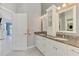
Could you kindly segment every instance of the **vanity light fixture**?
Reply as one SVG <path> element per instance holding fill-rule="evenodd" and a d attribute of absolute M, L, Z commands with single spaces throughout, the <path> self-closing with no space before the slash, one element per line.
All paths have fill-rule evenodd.
<path fill-rule="evenodd" d="M 56 8 L 59 10 L 62 8 L 60 7 Z"/>
<path fill-rule="evenodd" d="M 62 6 L 62 7 L 66 7 L 67 6 L 65 2 Z"/>

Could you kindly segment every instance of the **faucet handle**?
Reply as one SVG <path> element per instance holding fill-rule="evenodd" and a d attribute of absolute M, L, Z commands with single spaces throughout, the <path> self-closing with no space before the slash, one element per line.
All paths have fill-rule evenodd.
<path fill-rule="evenodd" d="M 63 37 L 64 39 L 64 34 Z"/>

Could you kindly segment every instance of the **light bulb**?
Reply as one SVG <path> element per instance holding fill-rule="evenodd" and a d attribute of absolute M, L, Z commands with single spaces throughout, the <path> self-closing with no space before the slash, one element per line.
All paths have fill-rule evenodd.
<path fill-rule="evenodd" d="M 66 7 L 68 5 L 64 4 L 63 3 L 62 7 Z"/>
<path fill-rule="evenodd" d="M 62 8 L 60 7 L 56 8 L 59 10 Z"/>

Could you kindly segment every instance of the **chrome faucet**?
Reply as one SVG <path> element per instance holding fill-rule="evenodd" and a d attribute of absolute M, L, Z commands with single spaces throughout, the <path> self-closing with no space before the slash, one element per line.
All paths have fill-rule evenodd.
<path fill-rule="evenodd" d="M 62 36 L 64 39 L 64 34 Z"/>

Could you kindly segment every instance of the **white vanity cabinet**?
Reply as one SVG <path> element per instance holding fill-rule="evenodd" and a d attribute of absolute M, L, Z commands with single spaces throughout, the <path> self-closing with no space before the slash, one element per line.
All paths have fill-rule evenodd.
<path fill-rule="evenodd" d="M 36 46 L 44 55 L 49 56 L 55 56 L 59 55 L 57 56 L 62 55 L 60 56 L 64 55 L 68 55 L 67 54 L 66 46 L 65 45 L 58 42 L 54 41 L 51 39 L 46 38 L 38 35 L 35 35 L 36 39 Z M 62 53 L 62 51 L 63 51 L 63 52 Z"/>
<path fill-rule="evenodd" d="M 46 38 L 48 50 L 47 53 L 47 55 L 52 56 L 63 56 L 67 55 L 67 45 L 61 43 L 53 40 L 51 39 Z"/>
<path fill-rule="evenodd" d="M 67 46 L 67 45 L 60 42 L 58 42 L 54 41 L 57 48 L 57 56 L 67 56 L 68 55 Z M 52 41 L 53 41 L 53 40 L 52 39 Z"/>
<path fill-rule="evenodd" d="M 52 42 L 46 38 L 41 36 L 36 35 L 35 38 L 36 36 L 36 46 L 44 55 L 49 56 L 53 55 L 57 55 L 56 52 L 57 49 L 54 47 L 53 46 L 55 45 L 51 44 Z"/>
<path fill-rule="evenodd" d="M 47 38 L 37 35 L 35 35 L 36 43 L 36 47 L 46 56 L 79 56 L 79 48 L 69 45 L 56 41 L 55 41 L 51 39 Z"/>
<path fill-rule="evenodd" d="M 45 39 L 45 55 L 48 56 L 53 56 L 51 55 L 56 56 L 57 54 L 57 47 L 53 44 L 50 43 L 54 43 L 50 40 L 47 40 L 49 39 L 44 37 Z"/>
<path fill-rule="evenodd" d="M 79 56 L 79 48 L 74 47 L 72 46 L 68 46 L 68 55 L 71 56 Z"/>
<path fill-rule="evenodd" d="M 35 34 L 36 43 L 36 47 L 43 53 L 45 53 L 45 43 L 44 39 L 41 38 L 43 37 L 36 35 Z"/>

